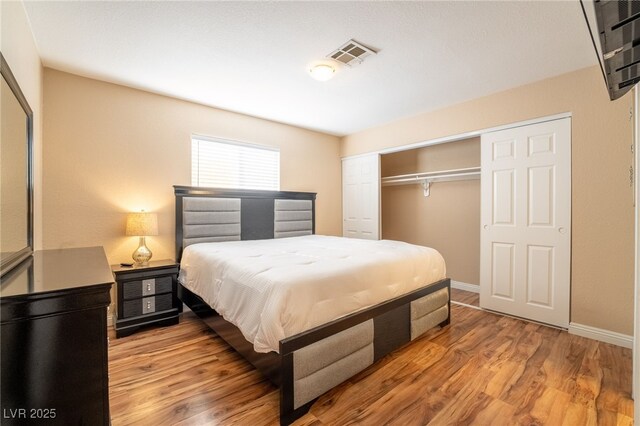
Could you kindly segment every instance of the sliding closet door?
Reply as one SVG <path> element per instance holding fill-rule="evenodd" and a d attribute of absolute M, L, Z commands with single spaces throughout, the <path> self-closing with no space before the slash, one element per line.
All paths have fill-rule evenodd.
<path fill-rule="evenodd" d="M 483 134 L 481 140 L 481 242 L 480 305 L 484 308 L 567 328 L 569 321 L 571 217 L 571 118 L 546 122 Z"/>
<path fill-rule="evenodd" d="M 348 237 L 378 240 L 379 236 L 380 182 L 380 161 L 378 153 L 364 156 L 344 159 L 342 163 L 343 191 L 343 236 Z"/>

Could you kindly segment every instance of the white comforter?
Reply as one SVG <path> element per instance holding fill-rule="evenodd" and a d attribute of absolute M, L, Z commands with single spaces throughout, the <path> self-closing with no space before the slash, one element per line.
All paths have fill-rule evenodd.
<path fill-rule="evenodd" d="M 205 243 L 190 245 L 183 252 L 179 279 L 182 284 L 205 301 L 227 320 L 236 325 L 257 352 L 278 351 L 280 340 L 362 309 L 401 295 L 445 277 L 445 264 L 441 255 L 434 249 L 391 240 L 374 241 L 315 235 L 267 240 Z"/>

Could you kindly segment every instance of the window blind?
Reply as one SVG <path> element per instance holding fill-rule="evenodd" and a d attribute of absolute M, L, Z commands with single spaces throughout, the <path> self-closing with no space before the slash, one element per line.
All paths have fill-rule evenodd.
<path fill-rule="evenodd" d="M 254 145 L 221 139 L 192 136 L 192 186 L 243 189 L 279 190 L 280 170 L 280 154 L 277 148 Z"/>

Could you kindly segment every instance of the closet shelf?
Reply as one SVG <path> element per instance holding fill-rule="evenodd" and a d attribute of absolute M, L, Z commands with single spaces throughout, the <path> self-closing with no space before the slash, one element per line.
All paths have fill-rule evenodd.
<path fill-rule="evenodd" d="M 445 170 L 441 171 L 417 173 L 384 177 L 381 180 L 382 186 L 391 186 L 409 184 L 421 184 L 423 187 L 425 196 L 429 196 L 431 183 L 439 182 L 465 180 L 471 180 L 480 179 L 480 167 L 474 167 L 470 168 L 465 168 Z"/>

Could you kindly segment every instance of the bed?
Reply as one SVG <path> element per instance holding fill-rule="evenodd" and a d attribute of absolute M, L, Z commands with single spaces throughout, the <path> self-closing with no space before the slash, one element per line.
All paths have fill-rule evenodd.
<path fill-rule="evenodd" d="M 448 325 L 450 320 L 450 280 L 444 277 L 444 264 L 438 254 L 425 258 L 429 249 L 388 241 L 372 242 L 315 235 L 315 193 L 274 191 L 225 190 L 197 187 L 175 186 L 176 208 L 176 255 L 182 266 L 178 293 L 181 300 L 222 338 L 280 388 L 280 422 L 287 425 L 306 413 L 319 396 L 368 367 L 387 354 L 417 338 L 434 327 Z M 310 296 L 312 288 L 319 289 L 316 299 Z M 295 304 L 279 303 L 283 300 L 297 300 Z"/>

